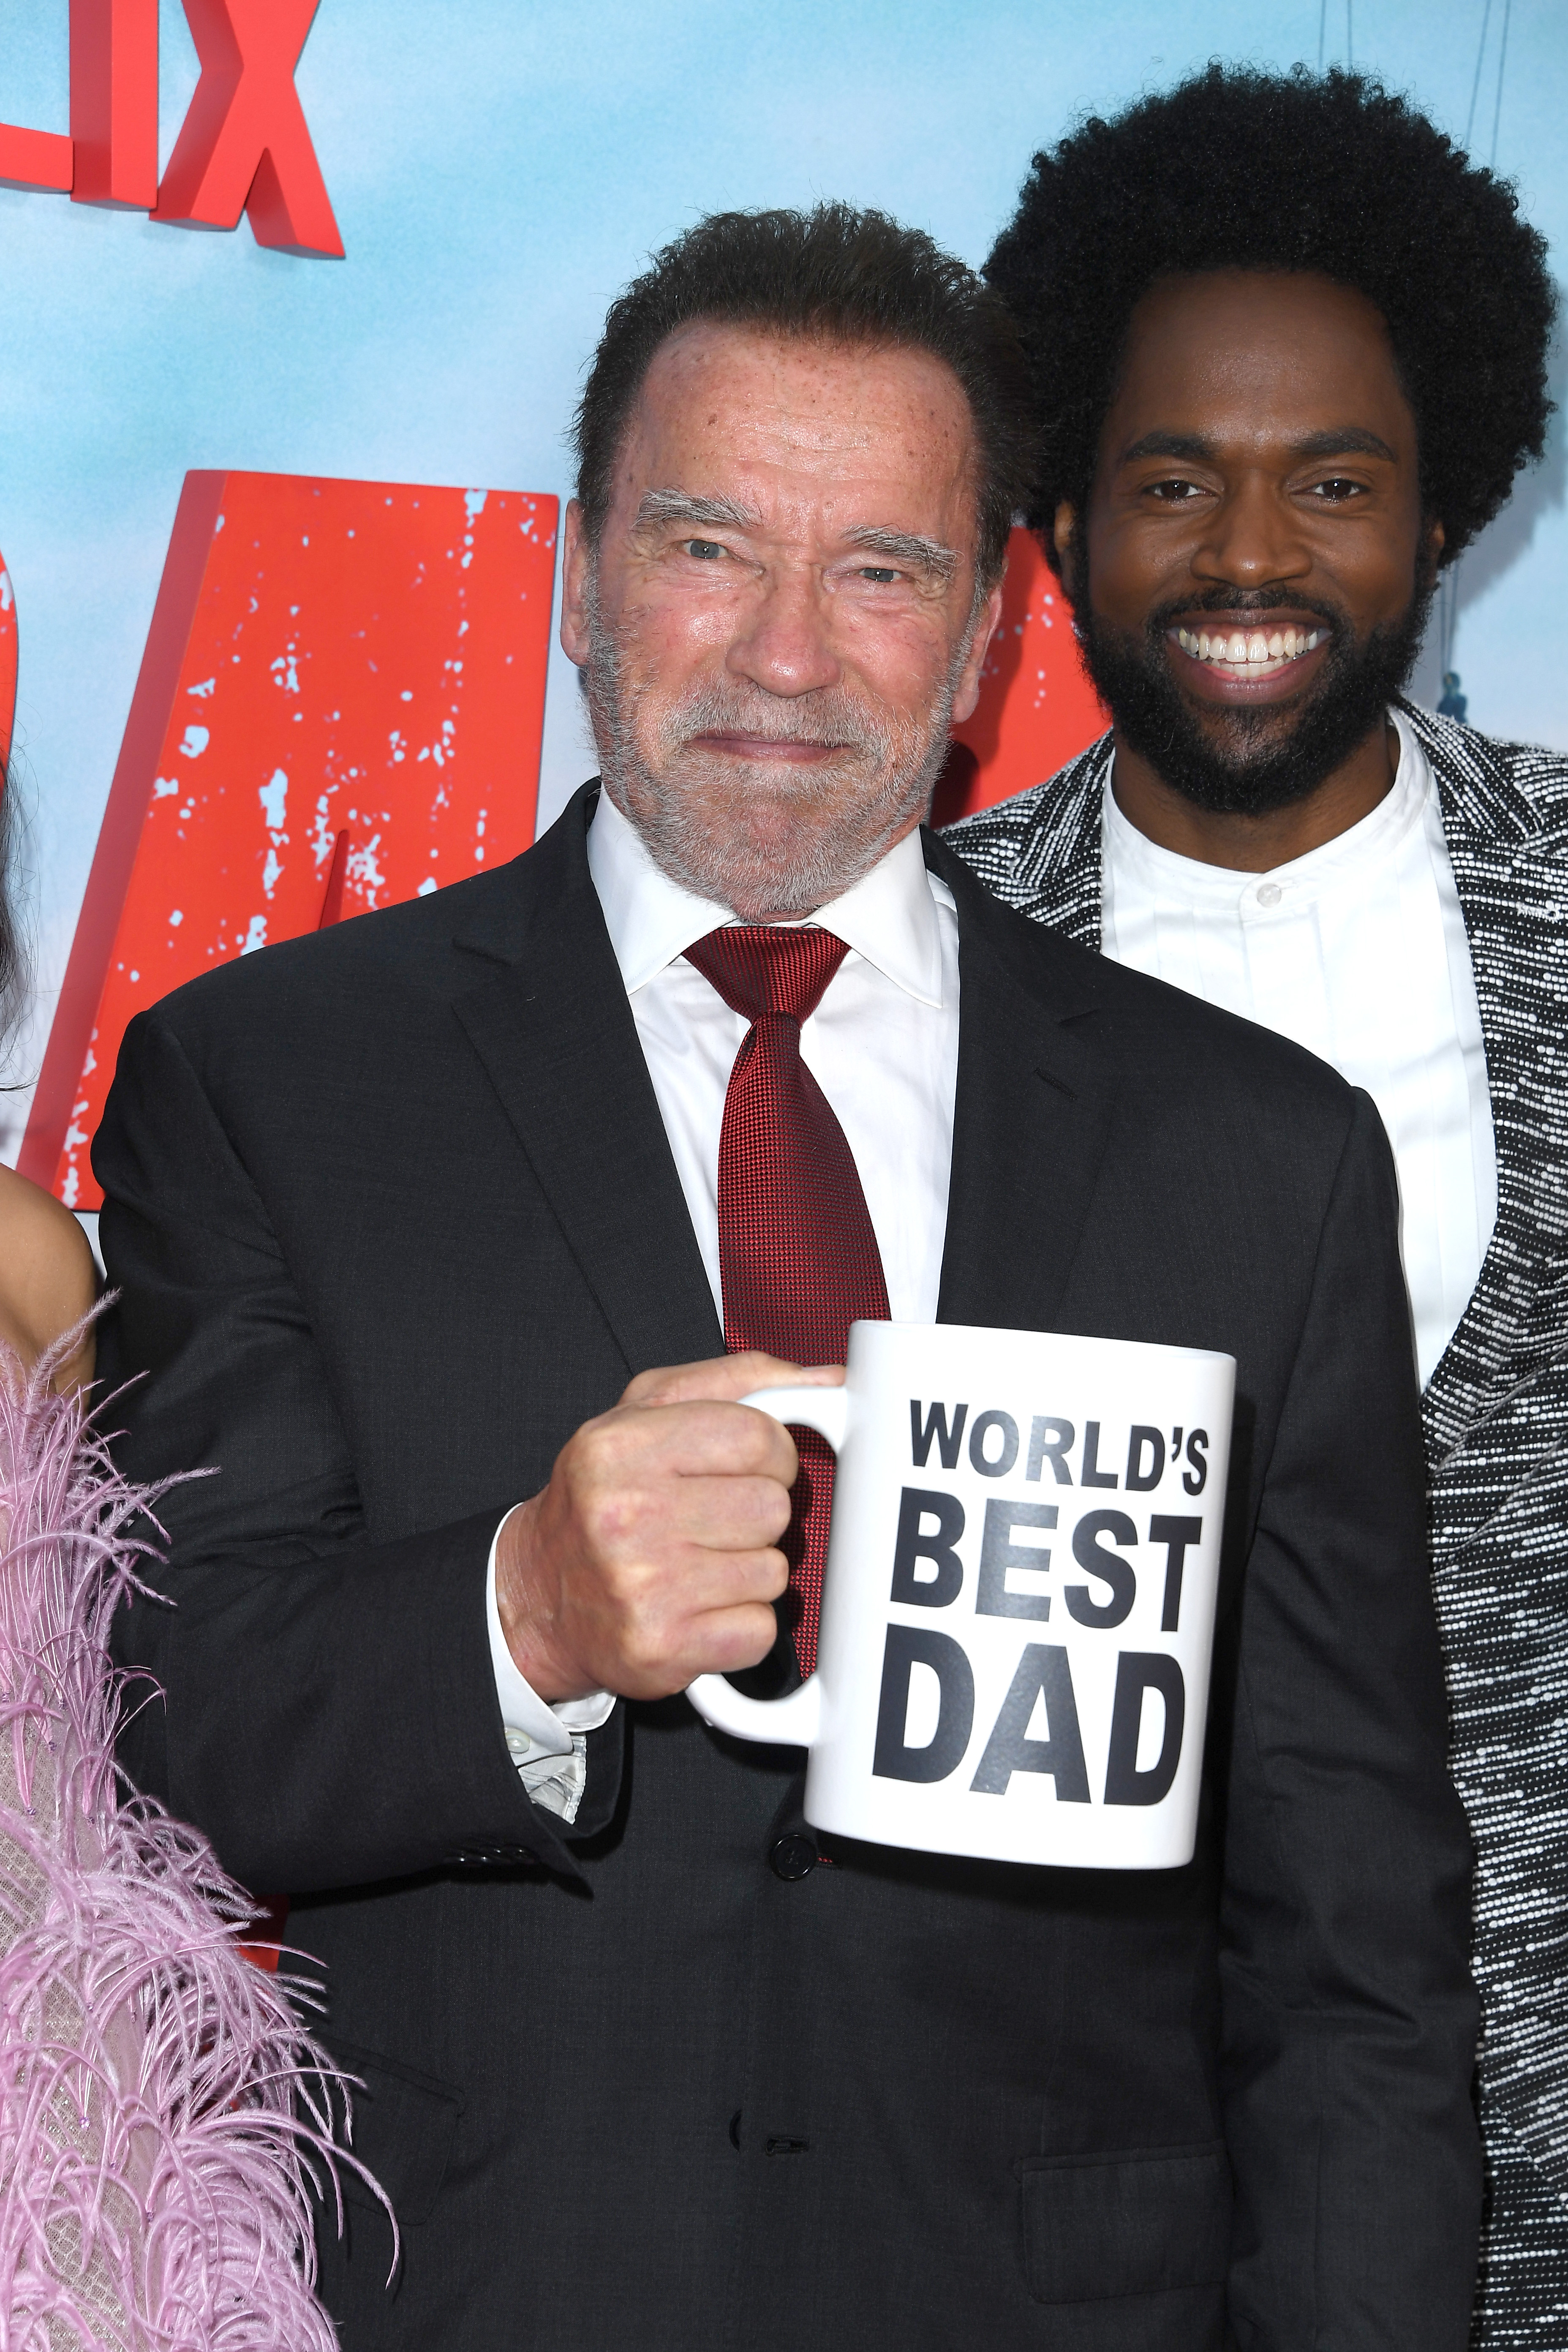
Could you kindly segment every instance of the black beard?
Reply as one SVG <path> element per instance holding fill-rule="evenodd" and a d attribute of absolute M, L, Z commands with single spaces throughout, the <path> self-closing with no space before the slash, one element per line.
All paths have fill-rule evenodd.
<path fill-rule="evenodd" d="M 1435 585 L 1424 582 L 1402 618 L 1375 627 L 1358 642 L 1342 612 L 1320 601 L 1269 589 L 1248 594 L 1216 589 L 1205 599 L 1174 601 L 1151 615 L 1143 641 L 1112 628 L 1086 606 L 1075 615 L 1088 670 L 1122 740 L 1152 766 L 1162 781 L 1206 813 L 1264 816 L 1308 798 L 1352 755 L 1406 683 L 1420 651 Z M 1165 632 L 1178 622 L 1191 623 L 1205 610 L 1256 616 L 1277 609 L 1313 613 L 1333 632 L 1319 677 L 1291 714 L 1274 709 L 1215 710 L 1205 725 L 1194 714 L 1172 678 Z"/>

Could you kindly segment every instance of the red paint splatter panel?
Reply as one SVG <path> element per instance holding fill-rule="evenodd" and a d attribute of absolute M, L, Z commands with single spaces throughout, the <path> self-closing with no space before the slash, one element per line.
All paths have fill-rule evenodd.
<path fill-rule="evenodd" d="M 4 788 L 5 770 L 9 761 L 16 700 L 18 638 L 16 605 L 11 579 L 0 558 L 0 789 Z"/>
<path fill-rule="evenodd" d="M 1081 662 L 1066 597 L 1033 532 L 1018 529 L 1011 533 L 1002 618 L 986 656 L 976 711 L 954 730 L 955 746 L 941 785 L 934 816 L 939 824 L 1000 802 L 1049 777 L 1097 738 L 1110 723 Z"/>
<path fill-rule="evenodd" d="M 135 1013 L 212 965 L 342 919 L 422 895 L 521 852 L 533 837 L 555 544 L 556 500 L 542 495 L 232 473 L 189 476 L 21 1165 L 77 1208 L 99 1202 L 87 1158 L 124 1028 Z"/>

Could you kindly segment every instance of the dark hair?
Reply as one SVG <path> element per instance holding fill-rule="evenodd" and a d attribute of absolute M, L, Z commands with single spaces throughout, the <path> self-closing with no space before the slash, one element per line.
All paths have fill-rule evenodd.
<path fill-rule="evenodd" d="M 700 320 L 858 344 L 924 349 L 950 367 L 969 401 L 978 445 L 979 576 L 988 585 L 1003 568 L 1009 529 L 1026 495 L 1033 469 L 1034 423 L 1026 368 L 1015 328 L 1003 304 L 967 266 L 945 253 L 926 235 L 876 211 L 827 203 L 809 211 L 725 212 L 706 217 L 662 249 L 610 308 L 576 415 L 577 490 L 590 540 L 596 540 L 611 502 L 614 467 L 630 412 L 655 353 L 671 333 Z"/>
<path fill-rule="evenodd" d="M 1385 319 L 1404 389 L 1415 415 L 1425 509 L 1442 521 L 1449 562 L 1501 507 L 1521 462 L 1541 456 L 1547 419 L 1546 361 L 1555 307 L 1543 239 L 1519 216 L 1513 187 L 1469 162 L 1431 122 L 1374 80 L 1336 68 L 1319 78 L 1301 66 L 1283 76 L 1214 64 L 1168 93 L 1143 99 L 1112 121 L 1088 118 L 1052 152 L 1037 154 L 1015 218 L 999 238 L 984 270 L 1017 318 L 1034 375 L 1043 450 L 1029 520 L 1047 537 L 1059 502 L 1083 512 L 1132 310 L 1156 278 L 1224 268 L 1320 273 L 1364 295 Z"/>

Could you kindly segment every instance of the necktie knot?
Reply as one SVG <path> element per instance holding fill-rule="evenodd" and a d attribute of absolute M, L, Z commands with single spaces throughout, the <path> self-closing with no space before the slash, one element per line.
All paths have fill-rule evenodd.
<path fill-rule="evenodd" d="M 724 926 L 688 947 L 686 956 L 734 1012 L 754 1024 L 766 1014 L 780 1014 L 800 1024 L 811 1015 L 847 952 L 847 943 L 816 926 Z"/>

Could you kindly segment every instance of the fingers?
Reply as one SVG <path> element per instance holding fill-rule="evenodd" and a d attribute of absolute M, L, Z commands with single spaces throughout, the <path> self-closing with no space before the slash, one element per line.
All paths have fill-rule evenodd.
<path fill-rule="evenodd" d="M 843 1384 L 844 1369 L 835 1364 L 804 1368 L 757 1349 L 695 1364 L 651 1370 L 634 1378 L 621 1399 L 622 1405 L 643 1405 L 695 1402 L 733 1402 L 758 1389 L 783 1386 L 836 1386 Z"/>
<path fill-rule="evenodd" d="M 560 1454 L 548 1486 L 506 1521 L 497 1550 L 496 1591 L 503 1633 L 519 1667 L 539 1696 L 552 1703 L 601 1688 L 631 1698 L 662 1698 L 705 1671 L 732 1672 L 766 1655 L 777 1633 L 772 1604 L 785 1590 L 788 1568 L 778 1544 L 787 1527 L 798 1459 L 788 1432 L 768 1413 L 742 1406 L 737 1400 L 761 1386 L 840 1384 L 840 1367 L 801 1368 L 760 1351 L 641 1374 L 614 1409 L 579 1429 Z"/>
<path fill-rule="evenodd" d="M 616 1648 L 618 1695 L 630 1699 L 656 1700 L 683 1689 L 701 1673 L 734 1673 L 758 1664 L 769 1654 L 777 1637 L 778 1623 L 772 1605 L 753 1602 L 710 1612 L 684 1621 L 673 1635 L 637 1627 Z"/>
<path fill-rule="evenodd" d="M 617 1407 L 578 1433 L 563 1456 L 582 1475 L 635 1491 L 645 1477 L 650 1481 L 710 1476 L 772 1478 L 789 1487 L 798 1472 L 795 1446 L 784 1427 L 768 1414 L 728 1402 L 703 1401 Z"/>
<path fill-rule="evenodd" d="M 660 1532 L 670 1544 L 684 1542 L 699 1552 L 731 1553 L 776 1546 L 789 1524 L 790 1507 L 789 1486 L 774 1477 L 683 1476 L 660 1512 Z"/>

